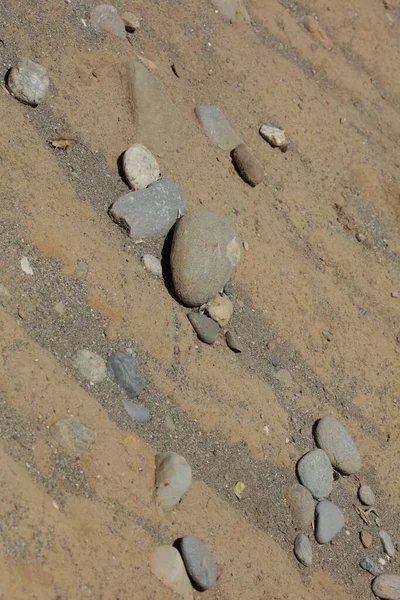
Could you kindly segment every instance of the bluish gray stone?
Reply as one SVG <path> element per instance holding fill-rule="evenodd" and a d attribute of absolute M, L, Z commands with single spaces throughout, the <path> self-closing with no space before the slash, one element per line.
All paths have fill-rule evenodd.
<path fill-rule="evenodd" d="M 169 179 L 163 178 L 151 184 L 145 189 L 128 193 L 117 200 L 110 209 L 110 215 L 116 222 L 127 230 L 131 238 L 155 238 L 165 236 L 181 215 L 186 212 L 186 206 L 184 201 L 183 192 L 179 185 Z"/>
<path fill-rule="evenodd" d="M 90 22 L 93 28 L 110 33 L 122 39 L 126 39 L 126 34 L 125 25 L 123 21 L 120 17 L 115 7 L 111 5 L 99 5 L 92 8 L 90 12 Z"/>
<path fill-rule="evenodd" d="M 17 62 L 11 69 L 7 79 L 7 86 L 15 98 L 26 104 L 36 107 L 39 104 L 44 101 L 49 85 L 49 79 L 46 69 L 41 65 L 27 58 L 20 58 Z"/>
<path fill-rule="evenodd" d="M 323 544 L 330 542 L 342 529 L 344 525 L 344 515 L 336 505 L 331 502 L 326 500 L 322 500 L 317 504 L 316 511 L 316 524 L 315 535 L 318 543 Z"/>
<path fill-rule="evenodd" d="M 395 548 L 390 535 L 385 531 L 381 530 L 380 532 L 379 530 L 379 536 L 381 540 L 383 548 L 385 552 L 388 556 L 392 558 L 394 557 L 396 553 Z"/>
<path fill-rule="evenodd" d="M 361 468 L 361 456 L 355 444 L 350 435 L 342 424 L 334 417 L 327 416 L 320 419 L 315 430 L 315 437 L 318 447 L 325 451 L 334 467 L 345 474 L 356 474 Z"/>
<path fill-rule="evenodd" d="M 312 549 L 311 544 L 309 539 L 305 534 L 300 533 L 295 537 L 294 548 L 294 552 L 297 559 L 305 566 L 311 566 L 312 562 Z"/>
<path fill-rule="evenodd" d="M 363 559 L 362 559 L 359 564 L 362 569 L 368 572 L 372 575 L 376 577 L 379 575 L 379 567 L 373 560 L 368 557 L 367 557 Z"/>
<path fill-rule="evenodd" d="M 134 421 L 138 423 L 142 423 L 146 421 L 150 418 L 150 414 L 147 408 L 142 406 L 137 405 L 129 401 L 124 401 L 124 407 L 130 417 Z"/>
<path fill-rule="evenodd" d="M 200 340 L 208 344 L 213 344 L 217 337 L 220 330 L 219 325 L 215 321 L 204 315 L 200 313 L 191 312 L 187 315 Z"/>
<path fill-rule="evenodd" d="M 332 491 L 333 483 L 333 476 L 332 467 L 329 459 L 324 450 L 316 449 L 309 452 L 302 457 L 298 463 L 297 470 L 300 481 L 311 493 L 317 500 L 329 496 Z"/>
<path fill-rule="evenodd" d="M 198 537 L 191 535 L 187 535 L 182 538 L 180 546 L 180 551 L 187 570 L 190 576 L 197 586 L 202 590 L 208 590 L 212 589 L 216 582 L 217 574 L 216 562 L 211 552 L 206 545 Z"/>
<path fill-rule="evenodd" d="M 108 357 L 107 365 L 107 369 L 110 377 L 125 390 L 129 398 L 136 398 L 145 387 L 145 383 L 140 372 L 139 367 L 129 354 L 121 351 L 117 351 Z"/>
<path fill-rule="evenodd" d="M 196 115 L 208 136 L 214 144 L 224 150 L 230 151 L 237 147 L 243 141 L 238 133 L 232 128 L 227 119 L 220 109 L 217 106 L 201 105 L 196 108 Z"/>

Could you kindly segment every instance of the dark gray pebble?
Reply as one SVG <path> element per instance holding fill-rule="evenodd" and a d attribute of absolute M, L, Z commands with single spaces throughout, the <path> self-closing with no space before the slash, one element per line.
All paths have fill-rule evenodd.
<path fill-rule="evenodd" d="M 279 360 L 277 356 L 276 355 L 272 355 L 271 360 L 271 362 L 274 367 L 278 367 L 279 365 Z"/>
<path fill-rule="evenodd" d="M 200 313 L 192 312 L 188 314 L 188 318 L 196 332 L 199 339 L 205 343 L 210 344 L 214 343 L 220 330 L 219 325 L 212 319 Z"/>
<path fill-rule="evenodd" d="M 217 574 L 216 562 L 212 554 L 206 545 L 198 537 L 191 535 L 187 535 L 182 538 L 180 546 L 180 551 L 187 570 L 194 583 L 202 590 L 208 590 L 212 589 L 216 582 Z"/>
<path fill-rule="evenodd" d="M 369 573 L 375 577 L 379 575 L 379 568 L 377 564 L 368 557 L 362 559 L 359 564 L 361 568 Z"/>
<path fill-rule="evenodd" d="M 236 333 L 231 329 L 229 329 L 226 334 L 226 341 L 229 348 L 235 352 L 239 352 L 239 353 L 243 351 L 243 347 Z"/>
<path fill-rule="evenodd" d="M 107 366 L 108 374 L 113 380 L 125 390 L 129 398 L 136 398 L 145 387 L 145 383 L 140 372 L 139 367 L 129 354 L 121 351 L 117 351 L 108 357 Z"/>

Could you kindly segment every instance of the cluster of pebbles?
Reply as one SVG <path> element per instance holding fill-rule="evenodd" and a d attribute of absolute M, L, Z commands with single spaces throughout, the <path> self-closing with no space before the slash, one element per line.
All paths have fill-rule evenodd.
<path fill-rule="evenodd" d="M 362 465 L 361 456 L 353 440 L 343 425 L 335 417 L 327 416 L 320 419 L 315 425 L 314 434 L 317 447 L 304 455 L 297 464 L 297 474 L 299 482 L 295 484 L 288 490 L 287 499 L 295 526 L 299 531 L 294 541 L 294 553 L 299 562 L 307 567 L 311 566 L 313 559 L 312 544 L 306 532 L 313 523 L 315 540 L 320 544 L 328 544 L 343 528 L 346 521 L 340 508 L 328 499 L 333 490 L 334 480 L 334 470 L 345 476 L 359 474 Z M 372 589 L 377 597 L 387 600 L 400 600 L 400 576 L 380 573 L 384 564 L 395 557 L 396 551 L 390 536 L 386 531 L 380 530 L 378 534 L 386 559 L 381 558 L 378 565 L 369 557 L 365 557 L 359 562 L 360 567 L 375 577 L 372 583 Z M 362 506 L 355 506 L 356 511 L 366 523 L 370 523 L 369 515 L 375 513 L 375 496 L 372 489 L 359 477 L 360 485 L 358 489 L 358 498 Z M 367 531 L 360 531 L 360 540 L 364 548 L 369 548 L 373 543 L 373 536 Z M 376 518 L 376 524 L 380 526 L 380 521 Z"/>

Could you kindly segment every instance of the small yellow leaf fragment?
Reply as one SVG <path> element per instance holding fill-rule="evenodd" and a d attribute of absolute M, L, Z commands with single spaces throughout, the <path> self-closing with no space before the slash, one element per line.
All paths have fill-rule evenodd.
<path fill-rule="evenodd" d="M 243 492 L 246 487 L 246 486 L 242 481 L 238 481 L 235 486 L 234 488 L 234 492 L 237 498 L 240 500 L 242 496 Z"/>
<path fill-rule="evenodd" d="M 49 141 L 49 142 L 54 148 L 61 149 L 67 149 L 71 147 L 75 142 L 75 140 L 71 138 L 67 138 L 61 137 Z"/>

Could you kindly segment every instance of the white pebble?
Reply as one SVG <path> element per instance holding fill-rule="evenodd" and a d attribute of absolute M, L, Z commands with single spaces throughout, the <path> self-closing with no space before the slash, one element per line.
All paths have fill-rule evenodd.
<path fill-rule="evenodd" d="M 142 261 L 146 269 L 154 275 L 160 277 L 162 276 L 162 268 L 161 261 L 157 258 L 155 256 L 148 254 L 146 254 L 142 256 Z"/>
<path fill-rule="evenodd" d="M 27 257 L 22 257 L 21 260 L 21 268 L 23 272 L 29 275 L 33 275 L 33 270 L 30 265 L 29 261 Z"/>
<path fill-rule="evenodd" d="M 286 143 L 286 139 L 285 132 L 279 128 L 271 127 L 266 125 L 262 125 L 259 131 L 262 137 L 269 142 L 272 146 L 277 147 L 281 147 Z"/>
<path fill-rule="evenodd" d="M 137 190 L 144 189 L 157 180 L 160 174 L 159 170 L 159 166 L 155 158 L 147 148 L 141 144 L 134 144 L 125 151 L 123 158 L 123 163 L 124 173 L 127 181 L 133 190 Z"/>

